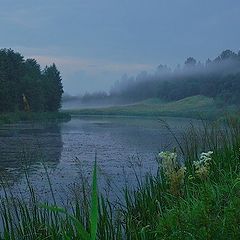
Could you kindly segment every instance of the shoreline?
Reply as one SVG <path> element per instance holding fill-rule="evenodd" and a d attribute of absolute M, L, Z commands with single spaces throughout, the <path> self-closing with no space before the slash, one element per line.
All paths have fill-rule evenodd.
<path fill-rule="evenodd" d="M 11 124 L 28 121 L 34 122 L 55 121 L 68 121 L 71 119 L 71 115 L 69 113 L 63 112 L 11 112 L 9 113 L 0 113 L 0 125 L 7 124 Z"/>
<path fill-rule="evenodd" d="M 123 117 L 154 117 L 174 117 L 189 118 L 207 120 L 215 120 L 221 118 L 225 115 L 233 114 L 237 112 L 237 107 L 232 105 L 233 106 L 224 106 L 220 107 L 215 103 L 213 99 L 202 96 L 195 96 L 176 101 L 164 103 L 160 101 L 150 101 L 151 99 L 141 102 L 133 104 L 128 105 L 116 106 L 97 108 L 89 108 L 79 109 L 63 110 L 63 112 L 71 114 L 71 115 L 86 116 Z"/>

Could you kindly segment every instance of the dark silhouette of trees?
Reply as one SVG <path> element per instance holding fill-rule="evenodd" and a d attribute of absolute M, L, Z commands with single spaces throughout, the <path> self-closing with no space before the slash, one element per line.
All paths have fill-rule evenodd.
<path fill-rule="evenodd" d="M 21 86 L 21 93 L 25 94 L 27 100 L 29 104 L 30 110 L 39 111 L 44 111 L 44 97 L 43 92 L 44 94 L 44 90 L 42 87 L 42 75 L 41 71 L 40 66 L 36 61 L 35 59 L 27 59 L 25 62 L 25 73 L 22 80 Z M 22 105 L 20 109 L 21 110 L 23 110 Z M 22 103 L 21 99 L 20 98 L 20 103 Z"/>
<path fill-rule="evenodd" d="M 180 99 L 196 95 L 202 95 L 216 99 L 219 102 L 226 104 L 233 104 L 240 105 L 240 50 L 237 54 L 230 50 L 226 50 L 213 60 L 208 59 L 204 64 L 190 57 L 185 61 L 183 67 L 178 66 L 174 71 L 165 65 L 159 65 L 154 73 L 143 72 L 135 77 L 129 77 L 126 75 L 119 81 L 115 83 L 109 94 L 105 94 L 106 101 L 119 100 L 116 102 L 128 103 L 140 101 L 149 98 L 159 98 L 167 101 L 180 100 Z M 88 94 L 88 101 L 94 100 L 97 101 L 96 94 Z"/>
<path fill-rule="evenodd" d="M 44 109 L 47 111 L 57 111 L 61 106 L 61 100 L 63 92 L 62 80 L 60 74 L 60 73 L 57 69 L 55 64 L 54 64 L 49 67 L 46 67 L 43 72 L 42 87 L 43 85 L 44 93 Z"/>
<path fill-rule="evenodd" d="M 18 109 L 19 107 L 20 90 L 19 88 L 21 84 L 21 78 L 24 74 L 24 61 L 22 56 L 18 53 L 14 53 L 14 51 L 10 49 L 8 50 L 4 49 L 0 51 L 0 106 L 0 111 L 4 111 L 5 109 L 9 111 L 14 111 Z"/>
<path fill-rule="evenodd" d="M 197 62 L 193 57 L 191 57 L 187 58 L 187 60 L 185 62 L 185 67 L 195 67 Z"/>
<path fill-rule="evenodd" d="M 58 111 L 61 106 L 61 101 L 63 90 L 60 74 L 55 65 L 47 67 L 42 72 L 40 66 L 35 59 L 30 59 L 24 60 L 24 57 L 19 53 L 15 52 L 11 49 L 1 49 L 0 52 L 0 112 L 7 112 L 22 111 L 26 110 L 26 100 L 30 109 L 30 110 L 35 112 L 44 111 Z"/>

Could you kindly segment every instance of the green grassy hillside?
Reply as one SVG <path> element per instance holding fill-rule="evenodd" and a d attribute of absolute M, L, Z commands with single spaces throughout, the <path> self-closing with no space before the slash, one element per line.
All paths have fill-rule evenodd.
<path fill-rule="evenodd" d="M 216 116 L 220 116 L 222 114 L 226 111 L 230 111 L 231 107 L 225 108 L 219 108 L 213 99 L 203 96 L 198 95 L 198 96 L 189 97 L 184 99 L 172 102 L 163 102 L 162 100 L 154 98 L 143 101 L 135 104 L 120 106 L 108 107 L 102 108 L 98 108 L 75 110 L 71 111 L 72 114 L 87 115 L 100 115 L 123 116 L 170 116 L 183 117 L 206 118 L 212 118 Z"/>

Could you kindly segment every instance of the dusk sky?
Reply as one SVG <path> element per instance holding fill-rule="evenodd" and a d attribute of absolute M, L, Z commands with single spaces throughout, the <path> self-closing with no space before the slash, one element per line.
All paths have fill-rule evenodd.
<path fill-rule="evenodd" d="M 205 61 L 209 57 L 214 59 L 222 50 L 229 49 L 237 52 L 240 47 L 240 1 L 236 0 L 100 0 L 53 0 L 43 1 L 23 0 L 19 1 L 5 0 L 0 0 L 0 25 L 1 31 L 0 48 L 11 48 L 21 53 L 28 58 L 36 58 L 42 67 L 55 62 L 62 75 L 65 92 L 73 95 L 98 90 L 108 90 L 115 81 L 120 79 L 123 74 L 134 75 L 144 70 L 152 71 L 160 64 L 166 64 L 173 67 L 184 62 L 187 57 L 192 56 L 201 61 Z"/>

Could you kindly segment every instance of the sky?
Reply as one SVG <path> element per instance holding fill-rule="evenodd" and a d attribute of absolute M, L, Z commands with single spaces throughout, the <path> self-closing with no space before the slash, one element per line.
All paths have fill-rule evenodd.
<path fill-rule="evenodd" d="M 192 56 L 201 61 L 205 61 L 208 57 L 215 58 L 222 50 L 229 49 L 237 52 L 240 48 L 240 1 L 236 0 L 47 0 L 0 0 L 0 48 L 11 48 L 19 52 L 27 58 L 35 58 L 43 67 L 55 63 L 61 73 L 65 92 L 69 94 L 74 95 L 101 90 L 109 90 L 113 84 L 125 74 L 133 76 L 143 71 L 154 71 L 159 64 L 166 64 L 173 67 L 184 62 L 188 56 Z"/>

